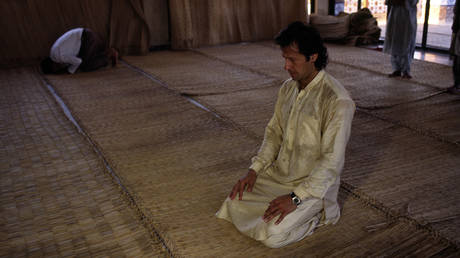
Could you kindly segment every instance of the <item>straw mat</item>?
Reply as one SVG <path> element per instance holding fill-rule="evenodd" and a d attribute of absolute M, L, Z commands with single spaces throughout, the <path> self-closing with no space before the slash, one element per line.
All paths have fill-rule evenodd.
<path fill-rule="evenodd" d="M 357 54 L 355 48 L 349 47 L 340 49 L 340 58 L 344 58 L 350 56 L 350 60 L 343 60 L 336 62 L 334 58 L 338 51 L 334 50 L 334 47 L 328 47 L 333 50 L 330 54 L 330 62 L 326 69 L 331 74 L 343 84 L 359 107 L 371 109 L 393 106 L 399 104 L 426 98 L 439 93 L 440 91 L 434 88 L 418 84 L 414 81 L 386 78 L 380 71 L 365 69 L 362 67 L 355 65 L 352 56 Z M 288 78 L 287 72 L 283 70 L 283 61 L 280 56 L 280 49 L 272 45 L 253 43 L 247 43 L 245 44 L 228 45 L 216 47 L 203 48 L 196 50 L 211 58 L 216 58 L 236 67 L 243 67 L 251 71 L 255 70 L 265 74 L 273 76 L 277 78 L 281 81 Z M 374 54 L 374 51 L 359 49 L 359 53 Z M 361 58 L 365 60 L 373 58 L 373 54 Z"/>
<path fill-rule="evenodd" d="M 343 84 L 345 88 L 349 91 L 351 96 L 356 103 L 358 107 L 369 109 L 377 109 L 390 107 L 404 103 L 417 101 L 439 94 L 440 90 L 423 85 L 420 85 L 408 80 L 388 78 L 384 75 L 376 73 L 372 71 L 361 70 L 352 66 L 331 62 L 327 67 L 327 71 Z"/>
<path fill-rule="evenodd" d="M 215 218 L 214 214 L 220 206 L 234 182 L 246 172 L 250 157 L 255 153 L 260 141 L 234 122 L 220 119 L 188 102 L 184 97 L 124 66 L 119 68 L 69 76 L 47 76 L 50 82 L 65 101 L 81 126 L 109 162 L 124 188 L 145 216 L 147 221 L 153 226 L 174 256 L 197 257 L 227 257 L 243 256 L 252 257 L 339 256 L 366 256 L 370 254 L 401 256 L 409 254 L 433 255 L 451 254 L 457 251 L 443 239 L 434 238 L 427 230 L 418 230 L 417 226 L 367 205 L 355 195 L 343 190 L 339 194 L 344 207 L 342 220 L 336 225 L 321 228 L 310 238 L 282 249 L 270 249 L 238 233 L 230 223 Z"/>
<path fill-rule="evenodd" d="M 373 108 L 374 102 L 381 108 L 370 111 L 358 111 L 352 131 L 353 135 L 350 146 L 357 143 L 364 144 L 356 149 L 349 149 L 347 158 L 354 162 L 347 164 L 343 179 L 369 201 L 377 200 L 391 211 L 415 220 L 421 225 L 429 225 L 437 232 L 455 242 L 460 241 L 460 233 L 457 229 L 460 222 L 457 201 L 460 197 L 460 192 L 456 187 L 455 178 L 459 176 L 458 171 L 451 169 L 459 166 L 458 147 L 449 144 L 443 135 L 456 137 L 459 120 L 454 115 L 458 107 L 458 97 L 443 93 L 433 88 L 411 82 L 388 78 L 384 75 L 369 71 L 358 72 L 355 67 L 332 63 L 327 69 L 353 93 L 366 93 L 366 98 L 354 98 L 361 107 Z M 272 114 L 277 87 L 208 96 L 200 96 L 195 98 L 221 116 L 230 120 L 238 126 L 245 129 L 260 139 L 263 137 L 264 128 Z M 254 44 L 239 44 L 200 49 L 204 54 L 224 59 L 228 63 L 252 69 L 270 70 L 270 68 L 252 63 L 248 60 L 268 58 L 279 60 L 276 55 L 267 50 L 259 51 L 264 56 L 258 56 L 258 46 Z M 369 74 L 357 80 L 353 74 L 361 75 Z M 274 65 L 267 60 L 261 64 Z M 431 193 L 426 197 L 428 185 Z M 373 167 L 363 166 L 364 161 Z M 364 116 L 366 123 L 359 123 Z M 369 131 L 369 126 L 374 126 L 373 131 Z M 411 113 L 402 112 L 409 108 Z M 441 137 L 432 137 L 433 133 Z M 407 210 L 409 204 L 410 214 Z M 381 109 L 386 106 L 390 108 Z"/>
<path fill-rule="evenodd" d="M 0 233 L 0 257 L 62 257 L 75 256 L 166 257 L 167 253 L 159 242 L 151 237 L 138 218 L 138 213 L 133 210 L 105 171 L 104 165 L 87 142 L 75 129 L 59 109 L 50 94 L 46 91 L 39 74 L 33 68 L 21 68 L 12 70 L 0 70 Z"/>
<path fill-rule="evenodd" d="M 391 67 L 391 56 L 375 50 L 332 44 L 327 44 L 328 49 L 332 62 L 356 67 L 362 70 L 367 70 L 386 75 L 392 73 L 393 71 Z M 411 66 L 411 74 L 413 77 L 411 81 L 424 85 L 437 88 L 446 88 L 453 85 L 452 70 L 450 66 L 413 59 Z"/>
<path fill-rule="evenodd" d="M 272 87 L 247 91 L 205 96 L 199 96 L 194 99 L 212 110 L 229 121 L 233 121 L 238 127 L 243 128 L 260 139 L 263 139 L 264 131 L 267 124 L 273 114 L 276 98 L 279 90 L 279 86 L 275 87 Z"/>
<path fill-rule="evenodd" d="M 367 71 L 385 75 L 392 73 L 393 71 L 391 67 L 390 57 L 391 56 L 380 51 L 369 49 L 343 45 L 333 44 L 326 44 L 328 51 L 330 63 L 335 63 L 354 67 L 360 71 Z M 410 81 L 418 84 L 441 89 L 447 88 L 453 85 L 452 70 L 450 66 L 413 59 L 411 67 L 411 74 L 413 77 Z M 258 44 L 276 49 L 280 48 L 271 41 L 266 41 L 260 42 Z"/>
<path fill-rule="evenodd" d="M 193 52 L 162 51 L 154 52 L 147 56 L 137 57 L 125 57 L 127 62 L 149 73 L 165 83 L 171 88 L 188 95 L 204 95 L 235 91 L 245 89 L 280 85 L 288 76 L 282 67 L 283 61 L 280 56 L 280 49 L 260 44 L 247 43 L 197 49 Z M 330 52 L 331 60 L 327 70 L 346 87 L 359 107 L 371 109 L 394 106 L 403 103 L 415 101 L 429 97 L 439 93 L 435 86 L 428 87 L 426 83 L 421 84 L 416 80 L 405 80 L 388 78 L 378 69 L 365 69 L 365 63 L 361 66 L 354 64 L 354 57 L 343 61 L 344 57 L 355 55 L 357 48 L 347 47 L 340 50 L 340 62 L 333 61 L 337 51 Z M 375 51 L 365 49 L 357 49 L 369 55 L 361 58 L 371 63 Z M 438 74 L 443 72 L 445 67 L 434 64 L 432 70 Z"/>
<path fill-rule="evenodd" d="M 139 67 L 159 80 L 167 83 L 170 88 L 183 94 L 192 95 L 202 95 L 236 91 L 254 88 L 271 86 L 276 80 L 272 77 L 237 67 L 229 65 L 222 61 L 206 57 L 196 52 L 190 51 L 156 51 L 144 56 L 127 56 L 123 58 L 130 64 Z"/>
<path fill-rule="evenodd" d="M 459 147 L 419 133 L 413 130 L 384 121 L 362 112 L 356 112 L 352 130 L 351 140 L 348 145 L 346 162 L 342 177 L 343 181 L 354 187 L 354 192 L 371 202 L 376 200 L 395 213 L 416 220 L 419 225 L 427 225 L 443 236 L 458 244 L 460 240 L 460 215 L 458 211 L 460 210 L 458 180 L 460 171 L 456 168 L 460 167 Z"/>
<path fill-rule="evenodd" d="M 452 94 L 444 93 L 422 101 L 395 106 L 387 109 L 381 109 L 372 111 L 373 114 L 386 119 L 390 119 L 405 126 L 410 127 L 428 134 L 433 134 L 443 140 L 451 143 L 460 144 L 460 121 L 459 117 L 460 103 L 460 97 Z"/>
<path fill-rule="evenodd" d="M 460 233 L 453 225 L 459 225 L 460 219 L 458 212 L 460 208 L 457 201 L 460 197 L 460 191 L 457 185 L 458 171 L 451 168 L 460 167 L 460 157 L 456 154 L 459 150 L 457 146 L 441 141 L 391 122 L 387 122 L 361 111 L 357 111 L 354 119 L 351 138 L 348 148 L 345 168 L 342 179 L 346 183 L 352 185 L 358 193 L 367 195 L 364 199 L 371 201 L 376 199 L 394 212 L 399 214 L 403 208 L 402 215 L 415 219 L 422 225 L 429 223 L 433 228 L 454 241 L 460 240 Z M 223 117 L 231 120 L 238 126 L 243 128 L 262 140 L 265 127 L 272 114 L 276 95 L 275 89 L 257 89 L 257 90 L 208 96 L 203 96 L 196 99 L 201 103 L 211 106 L 214 111 Z M 407 205 L 410 205 L 410 213 L 407 213 Z"/>
<path fill-rule="evenodd" d="M 233 44 L 195 49 L 195 51 L 211 58 L 216 58 L 234 66 L 236 65 L 244 68 L 245 69 L 249 69 L 283 81 L 289 77 L 289 75 L 283 68 L 284 64 L 284 60 L 281 55 L 279 48 L 269 47 L 263 47 L 259 44 L 251 43 L 241 43 L 239 44 Z"/>

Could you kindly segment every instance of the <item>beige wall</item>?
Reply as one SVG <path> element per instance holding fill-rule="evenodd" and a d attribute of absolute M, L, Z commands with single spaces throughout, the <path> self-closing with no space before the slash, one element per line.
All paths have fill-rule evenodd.
<path fill-rule="evenodd" d="M 168 0 L 154 0 L 156 1 L 148 0 L 143 0 L 145 18 L 147 23 L 149 27 L 150 37 L 150 46 L 158 46 L 167 45 L 170 43 L 169 34 L 169 21 Z"/>
<path fill-rule="evenodd" d="M 306 21 L 305 6 L 306 0 L 190 0 L 169 0 L 170 8 L 171 32 L 171 44 L 173 49 L 184 49 L 212 45 L 232 43 L 246 41 L 268 40 L 273 38 L 279 31 L 290 23 L 297 20 Z"/>
<path fill-rule="evenodd" d="M 0 67 L 7 66 L 18 63 L 32 63 L 37 62 L 44 57 L 49 55 L 50 48 L 56 39 L 68 30 L 78 27 L 85 27 L 90 28 L 101 36 L 104 41 L 108 41 L 110 28 L 110 18 L 111 14 L 110 10 L 111 0 L 101 0 L 97 1 L 89 0 L 73 0 L 69 1 L 57 0 L 36 0 L 18 1 L 0 0 L 0 27 L 2 34 L 0 41 Z"/>
<path fill-rule="evenodd" d="M 36 63 L 48 55 L 51 46 L 58 37 L 70 29 L 78 27 L 84 27 L 89 28 L 98 33 L 109 46 L 117 48 L 121 55 L 146 54 L 150 46 L 157 46 L 171 44 L 173 48 L 178 49 L 239 42 L 271 39 L 281 29 L 294 20 L 306 20 L 305 7 L 305 0 L 142 0 L 0 0 L 0 26 L 2 33 L 2 38 L 0 42 L 0 67 L 6 67 L 23 64 Z"/>

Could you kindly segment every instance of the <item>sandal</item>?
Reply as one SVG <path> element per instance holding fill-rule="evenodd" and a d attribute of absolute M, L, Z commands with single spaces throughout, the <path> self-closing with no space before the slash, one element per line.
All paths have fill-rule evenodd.
<path fill-rule="evenodd" d="M 394 72 L 388 75 L 388 77 L 392 78 L 395 77 L 400 77 L 401 75 L 401 71 L 394 71 Z"/>

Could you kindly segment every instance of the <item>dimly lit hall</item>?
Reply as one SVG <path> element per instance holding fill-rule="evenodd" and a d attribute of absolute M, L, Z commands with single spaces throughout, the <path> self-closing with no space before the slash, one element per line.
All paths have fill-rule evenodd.
<path fill-rule="evenodd" d="M 3 29 L 0 52 L 0 257 L 458 257 L 460 236 L 460 96 L 448 91 L 455 84 L 449 50 L 451 44 L 454 1 L 418 1 L 416 48 L 411 67 L 411 79 L 387 76 L 393 72 L 390 55 L 383 52 L 388 11 L 384 0 L 307 1 L 303 0 L 103 0 L 46 0 L 0 1 L 0 24 Z M 342 84 L 356 104 L 338 196 L 342 216 L 337 223 L 318 227 L 313 234 L 300 241 L 281 248 L 270 248 L 240 233 L 232 224 L 215 216 L 236 181 L 245 175 L 264 138 L 265 128 L 273 114 L 280 86 L 291 76 L 284 69 L 285 61 L 273 39 L 281 29 L 298 19 L 318 29 L 328 50 L 329 61 L 325 70 Z M 78 71 L 72 74 L 43 74 L 39 62 L 49 55 L 53 42 L 68 30 L 79 27 L 91 29 L 120 54 L 118 63 L 89 72 Z"/>

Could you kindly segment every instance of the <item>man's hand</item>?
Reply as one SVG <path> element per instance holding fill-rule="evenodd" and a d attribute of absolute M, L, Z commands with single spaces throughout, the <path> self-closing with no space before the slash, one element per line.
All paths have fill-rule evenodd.
<path fill-rule="evenodd" d="M 250 169 L 246 175 L 247 176 L 242 177 L 234 186 L 229 196 L 232 200 L 236 197 L 237 193 L 239 193 L 239 200 L 242 200 L 243 193 L 245 189 L 249 192 L 252 192 L 252 190 L 257 178 L 257 174 L 254 170 Z"/>
<path fill-rule="evenodd" d="M 292 199 L 289 194 L 281 196 L 280 196 L 271 201 L 268 207 L 263 216 L 263 220 L 267 223 L 270 221 L 279 214 L 281 215 L 275 223 L 277 226 L 284 218 L 284 217 L 296 209 L 297 207 L 292 201 Z"/>

